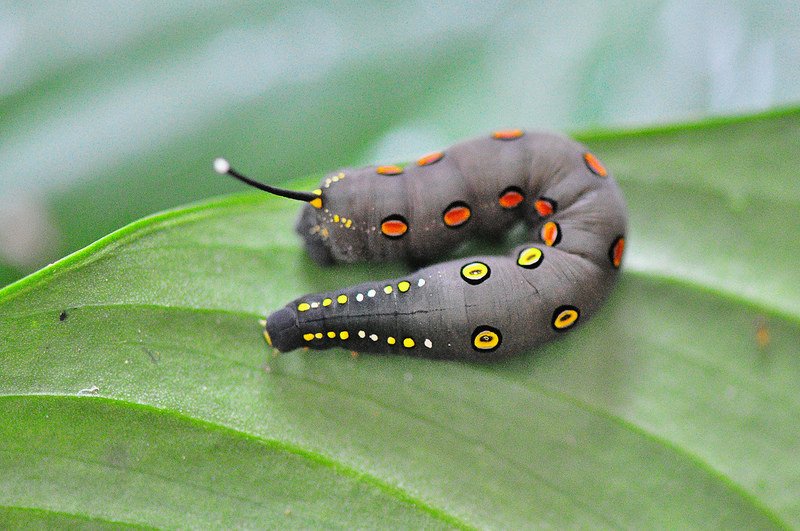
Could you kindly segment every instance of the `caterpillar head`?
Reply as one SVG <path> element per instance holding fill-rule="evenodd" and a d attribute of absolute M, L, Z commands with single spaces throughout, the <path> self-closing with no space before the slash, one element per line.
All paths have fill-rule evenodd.
<path fill-rule="evenodd" d="M 367 218 L 369 207 L 359 202 L 359 197 L 363 196 L 364 188 L 358 189 L 362 180 L 349 177 L 345 183 L 345 174 L 337 171 L 327 176 L 321 184 L 321 188 L 314 190 L 315 200 L 310 201 L 302 210 L 296 226 L 296 231 L 303 238 L 308 255 L 320 264 L 325 265 L 337 262 L 350 263 L 369 259 L 375 243 L 371 241 Z"/>
<path fill-rule="evenodd" d="M 306 251 L 311 258 L 316 262 L 322 265 L 331 265 L 336 261 L 329 247 L 329 239 L 330 229 L 322 225 L 318 210 L 310 204 L 301 209 L 301 213 L 296 225 L 296 231 L 304 240 Z"/>

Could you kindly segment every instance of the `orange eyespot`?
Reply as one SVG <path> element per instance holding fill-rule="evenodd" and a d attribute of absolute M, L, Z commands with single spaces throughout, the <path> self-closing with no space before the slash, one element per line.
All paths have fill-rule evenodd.
<path fill-rule="evenodd" d="M 492 137 L 499 140 L 511 140 L 519 138 L 525 133 L 519 129 L 509 129 L 507 130 L 502 130 L 496 131 L 492 133 Z"/>
<path fill-rule="evenodd" d="M 396 175 L 404 173 L 402 168 L 396 165 L 384 165 L 376 167 L 376 173 L 383 175 Z"/>
<path fill-rule="evenodd" d="M 467 204 L 459 201 L 450 204 L 443 213 L 443 219 L 446 226 L 454 228 L 464 225 L 471 217 L 471 210 Z"/>
<path fill-rule="evenodd" d="M 546 217 L 552 215 L 556 211 L 557 207 L 557 203 L 553 200 L 544 197 L 540 197 L 542 198 L 537 199 L 534 205 L 535 208 L 540 217 Z"/>
<path fill-rule="evenodd" d="M 589 152 L 585 152 L 583 156 L 585 162 L 590 171 L 601 177 L 605 177 L 609 174 L 604 166 L 595 155 Z"/>
<path fill-rule="evenodd" d="M 425 166 L 430 165 L 441 160 L 444 156 L 444 152 L 432 152 L 422 157 L 417 160 L 417 166 Z"/>
<path fill-rule="evenodd" d="M 553 246 L 559 243 L 561 239 L 561 235 L 560 226 L 555 222 L 550 221 L 550 222 L 545 223 L 541 230 L 541 236 L 542 240 L 545 244 L 549 246 Z"/>
<path fill-rule="evenodd" d="M 611 246 L 609 250 L 609 258 L 614 268 L 618 268 L 620 267 L 623 255 L 625 243 L 625 240 L 623 236 L 618 236 L 614 241 Z"/>
<path fill-rule="evenodd" d="M 519 188 L 513 186 L 505 189 L 500 195 L 498 199 L 500 206 L 506 209 L 513 209 L 520 205 L 524 200 L 524 195 Z"/>
<path fill-rule="evenodd" d="M 579 317 L 579 311 L 577 307 L 569 305 L 564 305 L 559 307 L 554 311 L 552 319 L 552 326 L 557 331 L 563 331 L 573 326 L 577 321 Z"/>
<path fill-rule="evenodd" d="M 397 215 L 393 215 L 384 219 L 381 224 L 381 232 L 386 236 L 390 238 L 398 238 L 404 235 L 408 230 L 408 225 L 406 221 L 402 216 Z"/>

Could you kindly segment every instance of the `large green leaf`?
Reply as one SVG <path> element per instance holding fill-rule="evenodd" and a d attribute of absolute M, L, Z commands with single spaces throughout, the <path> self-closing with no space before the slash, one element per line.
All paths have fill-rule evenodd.
<path fill-rule="evenodd" d="M 292 231 L 297 205 L 256 194 L 233 196 L 144 219 L 0 292 L 0 507 L 0 521 L 6 524 L 199 526 L 476 527 L 776 527 L 800 525 L 800 427 L 796 422 L 799 407 L 800 275 L 797 268 L 800 198 L 791 161 L 800 137 L 800 112 L 793 111 L 743 120 L 620 135 L 596 134 L 584 138 L 620 178 L 631 212 L 630 250 L 619 287 L 598 317 L 563 340 L 517 358 L 489 364 L 432 361 L 398 356 L 352 356 L 342 350 L 269 355 L 257 319 L 300 294 L 399 273 L 401 266 L 318 268 L 309 261 Z"/>

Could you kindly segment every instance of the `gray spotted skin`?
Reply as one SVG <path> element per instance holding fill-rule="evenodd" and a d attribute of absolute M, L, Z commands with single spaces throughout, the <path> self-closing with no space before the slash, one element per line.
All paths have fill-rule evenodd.
<path fill-rule="evenodd" d="M 469 140 L 448 148 L 441 159 L 425 166 L 410 162 L 399 175 L 382 175 L 375 166 L 337 171 L 327 176 L 320 187 L 321 207 L 305 205 L 297 227 L 311 256 L 320 263 L 397 260 L 417 264 L 434 262 L 469 239 L 477 237 L 502 238 L 513 225 L 523 221 L 530 229 L 531 243 L 516 248 L 508 256 L 478 256 L 438 263 L 397 279 L 363 284 L 334 292 L 306 295 L 267 317 L 266 333 L 273 346 L 282 352 L 302 347 L 320 349 L 338 347 L 360 352 L 395 352 L 441 358 L 501 357 L 526 351 L 585 321 L 605 300 L 617 279 L 626 229 L 626 209 L 619 187 L 598 163 L 587 162 L 587 148 L 572 140 L 551 134 L 529 132 L 503 140 L 491 136 Z M 455 202 L 467 206 L 470 214 L 466 222 L 456 227 L 446 226 L 444 212 Z M 399 237 L 388 237 L 382 230 L 382 220 L 400 216 L 408 229 Z M 533 246 L 542 253 L 534 265 L 518 262 L 519 254 Z M 511 186 L 520 191 L 522 200 L 502 203 L 499 196 Z M 480 278 L 464 279 L 463 268 L 476 261 L 490 270 L 481 276 L 482 266 L 470 269 Z M 553 213 L 536 209 L 539 198 L 545 198 L 557 208 Z M 554 230 L 542 233 L 547 222 L 557 223 L 557 239 Z"/>

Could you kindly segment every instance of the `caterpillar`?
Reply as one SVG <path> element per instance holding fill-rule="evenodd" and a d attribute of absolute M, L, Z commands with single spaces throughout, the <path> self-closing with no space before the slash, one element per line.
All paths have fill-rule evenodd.
<path fill-rule="evenodd" d="M 252 180 L 234 170 L 225 159 L 215 159 L 215 170 L 270 193 L 305 202 L 296 226 L 310 257 L 319 263 L 396 260 L 414 264 L 431 263 L 474 236 L 498 240 L 521 221 L 530 229 L 531 242 L 515 247 L 508 256 L 477 256 L 430 265 L 396 279 L 365 283 L 330 292 L 308 294 L 267 316 L 263 332 L 268 344 L 283 352 L 303 347 L 318 349 L 340 347 L 359 352 L 390 352 L 454 359 L 507 356 L 526 351 L 571 329 L 594 314 L 614 286 L 622 261 L 627 223 L 626 207 L 619 187 L 599 159 L 576 141 L 558 135 L 512 129 L 458 143 L 443 151 L 431 153 L 405 166 L 385 165 L 343 169 L 328 174 L 313 193 L 285 190 Z"/>

